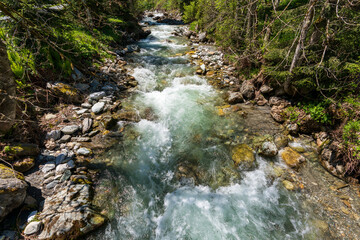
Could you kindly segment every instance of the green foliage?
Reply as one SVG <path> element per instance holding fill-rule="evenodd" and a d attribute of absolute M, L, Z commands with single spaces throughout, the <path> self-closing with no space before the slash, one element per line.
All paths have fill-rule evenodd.
<path fill-rule="evenodd" d="M 196 1 L 192 1 L 189 5 L 185 6 L 184 5 L 184 10 L 183 19 L 185 23 L 190 23 L 196 20 L 196 16 L 198 11 L 197 4 L 197 2 Z"/>
<path fill-rule="evenodd" d="M 300 109 L 296 107 L 292 106 L 291 106 L 287 108 L 286 108 L 284 112 L 284 115 L 287 116 L 288 119 L 293 123 L 297 122 L 298 120 L 298 118 L 300 114 Z"/>
<path fill-rule="evenodd" d="M 331 117 L 327 112 L 327 107 L 325 102 L 321 102 L 317 104 L 311 104 L 313 103 L 307 104 L 299 104 L 300 107 L 305 110 L 306 113 L 311 115 L 312 119 L 313 119 L 318 122 L 324 124 L 331 124 Z"/>

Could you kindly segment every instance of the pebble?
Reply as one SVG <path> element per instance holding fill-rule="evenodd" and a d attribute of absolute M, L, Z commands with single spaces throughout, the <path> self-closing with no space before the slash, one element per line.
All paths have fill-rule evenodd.
<path fill-rule="evenodd" d="M 90 150 L 86 148 L 79 148 L 77 151 L 77 153 L 78 155 L 87 156 L 91 154 L 91 150 Z"/>
<path fill-rule="evenodd" d="M 103 91 L 99 92 L 96 92 L 89 95 L 89 99 L 92 100 L 96 101 L 106 96 L 106 93 Z"/>
<path fill-rule="evenodd" d="M 87 110 L 89 109 L 81 109 L 77 111 L 76 110 L 76 114 L 81 115 L 89 111 Z"/>
<path fill-rule="evenodd" d="M 83 103 L 82 102 L 81 107 L 89 109 L 93 106 L 89 103 Z"/>
<path fill-rule="evenodd" d="M 72 136 L 71 141 L 76 142 L 87 142 L 91 141 L 91 138 L 89 137 L 73 137 Z"/>
<path fill-rule="evenodd" d="M 51 139 L 56 140 L 60 139 L 61 135 L 61 131 L 59 130 L 53 130 L 49 132 L 48 132 L 46 136 L 46 140 L 47 140 Z"/>
<path fill-rule="evenodd" d="M 93 122 L 94 121 L 90 118 L 85 118 L 82 123 L 83 129 L 82 127 L 82 132 L 83 134 L 87 132 L 91 129 Z"/>
<path fill-rule="evenodd" d="M 105 102 L 99 102 L 95 104 L 94 104 L 92 108 L 91 107 L 92 112 L 95 112 L 93 113 L 98 114 L 102 112 L 105 106 Z"/>
<path fill-rule="evenodd" d="M 96 135 L 101 131 L 98 130 L 93 130 L 95 131 L 91 131 L 89 134 L 89 137 L 92 137 Z"/>
<path fill-rule="evenodd" d="M 67 154 L 60 154 L 56 157 L 55 161 L 56 165 L 58 165 L 64 163 L 64 161 L 67 157 Z"/>
<path fill-rule="evenodd" d="M 55 114 L 46 114 L 45 116 L 45 120 L 49 120 L 57 118 L 57 115 Z"/>
<path fill-rule="evenodd" d="M 47 173 L 52 170 L 55 169 L 56 165 L 55 166 L 55 162 L 51 162 L 53 161 L 46 163 L 41 170 L 42 170 L 43 173 Z"/>
<path fill-rule="evenodd" d="M 80 127 L 77 125 L 72 125 L 64 127 L 61 131 L 66 135 L 70 135 L 73 134 L 78 131 Z"/>
<path fill-rule="evenodd" d="M 58 180 L 55 180 L 46 185 L 46 189 L 51 189 L 55 187 L 59 182 Z"/>
<path fill-rule="evenodd" d="M 70 135 L 64 135 L 59 141 L 59 143 L 65 143 L 70 141 L 71 137 Z"/>
<path fill-rule="evenodd" d="M 32 222 L 28 224 L 25 229 L 24 232 L 25 235 L 32 235 L 38 233 L 41 227 L 42 222 Z"/>

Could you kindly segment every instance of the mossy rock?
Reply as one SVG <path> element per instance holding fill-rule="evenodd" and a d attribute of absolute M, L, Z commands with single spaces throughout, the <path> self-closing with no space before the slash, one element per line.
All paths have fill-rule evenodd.
<path fill-rule="evenodd" d="M 28 157 L 21 160 L 18 160 L 12 163 L 13 166 L 15 170 L 21 172 L 25 172 L 29 170 L 35 166 L 35 158 L 33 157 Z"/>
<path fill-rule="evenodd" d="M 51 89 L 54 93 L 55 95 L 64 99 L 64 100 L 76 103 L 78 103 L 82 102 L 82 98 L 77 89 L 67 84 L 63 83 L 56 83 L 53 85 L 51 85 Z"/>
<path fill-rule="evenodd" d="M 289 167 L 297 169 L 298 167 L 299 169 L 300 164 L 305 161 L 305 158 L 297 152 L 290 148 L 291 147 L 286 147 L 281 153 L 281 157 Z"/>
<path fill-rule="evenodd" d="M 9 155 L 20 157 L 27 156 L 36 156 L 40 154 L 40 150 L 37 144 L 27 144 L 19 143 L 21 144 L 16 144 L 12 146 L 7 146 L 4 148 L 4 152 Z"/>
<path fill-rule="evenodd" d="M 5 179 L 14 178 L 14 177 L 21 180 L 24 180 L 24 175 L 16 171 L 11 168 L 4 165 L 5 164 L 0 164 L 0 179 Z"/>
<path fill-rule="evenodd" d="M 235 146 L 232 150 L 232 158 L 236 167 L 238 167 L 238 166 L 242 169 L 246 170 L 250 170 L 254 168 L 256 165 L 254 153 L 252 149 L 248 145 L 244 144 L 242 144 Z"/>

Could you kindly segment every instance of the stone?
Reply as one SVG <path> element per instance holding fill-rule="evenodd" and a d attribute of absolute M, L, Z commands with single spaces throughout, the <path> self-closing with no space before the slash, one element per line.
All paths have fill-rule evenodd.
<path fill-rule="evenodd" d="M 58 155 L 55 160 L 56 165 L 58 165 L 64 163 L 65 159 L 67 158 L 67 154 L 62 153 Z"/>
<path fill-rule="evenodd" d="M 244 99 L 241 93 L 239 92 L 229 92 L 228 100 L 227 98 L 228 103 L 232 104 L 243 103 L 244 101 Z"/>
<path fill-rule="evenodd" d="M 269 86 L 265 84 L 260 87 L 260 92 L 264 94 L 267 94 L 271 92 L 272 90 L 273 92 L 273 88 L 272 88 Z"/>
<path fill-rule="evenodd" d="M 264 142 L 261 147 L 259 154 L 262 155 L 266 157 L 274 157 L 278 154 L 278 150 L 276 146 L 273 142 Z"/>
<path fill-rule="evenodd" d="M 103 102 L 99 102 L 95 104 L 94 104 L 91 109 L 93 113 L 94 112 L 96 114 L 98 114 L 102 112 L 105 106 L 105 103 Z"/>
<path fill-rule="evenodd" d="M 79 93 L 77 89 L 67 84 L 63 83 L 58 83 L 50 84 L 52 83 L 47 83 L 47 88 L 49 88 L 53 93 L 56 96 L 70 102 L 78 103 L 82 101 L 82 95 L 80 94 Z"/>
<path fill-rule="evenodd" d="M 81 107 L 89 109 L 92 107 L 92 104 L 88 103 L 83 103 L 82 102 Z"/>
<path fill-rule="evenodd" d="M 75 133 L 81 128 L 77 125 L 69 125 L 71 126 L 67 126 L 60 130 L 66 135 L 70 135 Z"/>
<path fill-rule="evenodd" d="M 93 130 L 95 131 L 91 131 L 88 136 L 90 137 L 94 137 L 95 136 L 99 133 L 100 133 L 100 130 Z"/>
<path fill-rule="evenodd" d="M 50 120 L 58 118 L 57 117 L 57 115 L 56 114 L 52 114 L 50 113 L 45 115 L 45 120 Z"/>
<path fill-rule="evenodd" d="M 60 130 L 53 130 L 49 132 L 48 132 L 46 136 L 46 140 L 48 140 L 52 139 L 56 141 L 56 140 L 60 139 L 61 135 L 62 134 Z"/>
<path fill-rule="evenodd" d="M 60 182 L 64 182 L 68 180 L 68 178 L 69 180 L 72 174 L 70 170 L 65 170 L 60 179 Z"/>
<path fill-rule="evenodd" d="M 96 92 L 89 95 L 89 99 L 94 101 L 98 101 L 100 99 L 106 96 L 106 93 L 103 91 L 99 92 Z"/>
<path fill-rule="evenodd" d="M 64 135 L 61 139 L 60 138 L 58 142 L 61 143 L 66 143 L 70 141 L 71 139 L 71 135 Z"/>
<path fill-rule="evenodd" d="M 283 106 L 279 106 L 274 105 L 271 109 L 270 114 L 275 121 L 279 123 L 283 123 L 285 121 L 285 117 L 283 113 L 284 109 L 284 107 Z"/>
<path fill-rule="evenodd" d="M 89 111 L 88 109 L 81 109 L 77 111 L 76 110 L 76 114 L 81 115 Z"/>
<path fill-rule="evenodd" d="M 289 167 L 297 169 L 298 167 L 299 169 L 300 164 L 305 161 L 305 158 L 301 155 L 289 147 L 286 147 L 285 149 L 280 152 L 281 157 Z"/>
<path fill-rule="evenodd" d="M 299 128 L 298 124 L 294 123 L 290 124 L 289 123 L 286 127 L 287 129 L 291 135 L 296 135 L 298 133 L 299 129 Z"/>
<path fill-rule="evenodd" d="M 4 150 L 5 153 L 8 154 L 19 157 L 30 156 L 36 156 L 40 154 L 40 150 L 37 144 L 28 144 L 20 143 L 18 144 L 13 144 L 15 145 L 5 147 Z"/>
<path fill-rule="evenodd" d="M 289 180 L 285 180 L 282 182 L 284 186 L 287 190 L 293 191 L 295 188 L 295 187 L 292 182 L 288 181 Z"/>
<path fill-rule="evenodd" d="M 76 155 L 89 156 L 91 154 L 91 150 L 87 148 L 79 148 L 76 153 L 78 154 Z"/>
<path fill-rule="evenodd" d="M 201 63 L 200 68 L 204 74 L 206 72 L 206 68 L 205 64 L 202 64 Z"/>
<path fill-rule="evenodd" d="M 288 141 L 289 141 L 288 137 L 284 135 L 277 135 L 274 140 L 274 142 L 277 148 L 280 149 L 286 147 L 288 145 Z"/>
<path fill-rule="evenodd" d="M 89 84 L 79 83 L 75 85 L 75 89 L 76 87 L 79 91 L 83 92 L 87 91 L 90 87 L 90 86 Z"/>
<path fill-rule="evenodd" d="M 24 176 L 20 173 L 0 163 L 0 222 L 2 222 L 5 216 L 9 214 L 13 210 L 17 208 L 24 202 L 26 195 L 26 190 L 28 186 L 24 180 Z"/>
<path fill-rule="evenodd" d="M 41 170 L 43 173 L 47 173 L 52 170 L 55 169 L 56 165 L 55 166 L 55 162 L 51 161 L 47 163 L 46 163 Z"/>
<path fill-rule="evenodd" d="M 74 142 L 90 142 L 91 140 L 91 138 L 89 137 L 72 137 L 71 141 Z"/>
<path fill-rule="evenodd" d="M 35 222 L 30 222 L 26 227 L 24 231 L 24 234 L 30 236 L 28 235 L 32 235 L 38 233 L 41 228 L 42 224 L 43 223 L 39 222 L 33 221 Z"/>
<path fill-rule="evenodd" d="M 72 184 L 56 192 L 52 195 L 46 198 L 42 212 L 39 214 L 38 218 L 43 224 L 43 229 L 37 237 L 38 240 L 53 239 L 74 239 L 89 232 L 102 225 L 106 219 L 92 208 L 91 209 L 90 195 L 91 197 L 90 186 L 86 184 Z"/>
<path fill-rule="evenodd" d="M 247 80 L 243 82 L 240 88 L 240 92 L 245 99 L 250 100 L 254 98 L 255 96 L 255 87 L 253 83 L 249 80 Z"/>
<path fill-rule="evenodd" d="M 205 32 L 201 33 L 200 32 L 198 39 L 199 37 L 199 41 L 201 42 L 205 42 L 207 39 L 207 33 Z"/>
<path fill-rule="evenodd" d="M 38 212 L 39 211 L 32 211 L 28 216 L 27 221 L 28 223 L 34 220 L 35 217 Z"/>
<path fill-rule="evenodd" d="M 232 158 L 236 167 L 241 166 L 239 167 L 245 170 L 250 170 L 254 168 L 255 166 L 255 158 L 253 150 L 247 145 L 245 144 L 242 144 L 235 146 L 232 151 Z"/>
<path fill-rule="evenodd" d="M 88 132 L 91 128 L 93 123 L 93 120 L 90 118 L 85 118 L 82 123 L 82 133 L 84 134 Z"/>
<path fill-rule="evenodd" d="M 51 189 L 55 187 L 59 182 L 60 181 L 55 180 L 51 182 L 46 185 L 46 189 Z"/>
<path fill-rule="evenodd" d="M 12 164 L 15 170 L 23 173 L 29 170 L 35 166 L 35 158 L 33 157 L 28 157 L 23 159 L 14 161 Z"/>

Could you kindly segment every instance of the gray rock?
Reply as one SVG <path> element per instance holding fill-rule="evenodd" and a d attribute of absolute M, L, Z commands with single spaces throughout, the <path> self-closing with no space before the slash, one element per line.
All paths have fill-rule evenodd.
<path fill-rule="evenodd" d="M 261 147 L 259 154 L 260 154 L 266 157 L 274 157 L 278 154 L 278 150 L 276 146 L 273 142 L 264 142 Z"/>
<path fill-rule="evenodd" d="M 91 131 L 89 134 L 89 137 L 93 137 L 97 135 L 99 132 L 100 134 L 100 130 L 93 130 L 95 131 Z"/>
<path fill-rule="evenodd" d="M 105 103 L 103 102 L 99 102 L 95 104 L 94 104 L 91 110 L 96 114 L 98 114 L 102 112 L 105 106 Z"/>
<path fill-rule="evenodd" d="M 205 42 L 207 40 L 207 36 L 206 32 L 202 32 L 204 33 L 200 33 L 199 36 L 199 41 L 201 42 Z"/>
<path fill-rule="evenodd" d="M 61 135 L 61 131 L 59 130 L 53 130 L 49 132 L 48 132 L 46 136 L 46 140 L 47 140 L 51 139 L 56 140 L 60 139 Z"/>
<path fill-rule="evenodd" d="M 65 160 L 67 158 L 67 154 L 61 153 L 63 154 L 59 154 L 56 158 L 55 161 L 56 165 L 62 164 Z"/>
<path fill-rule="evenodd" d="M 89 137 L 74 137 L 70 140 L 73 142 L 87 142 L 91 141 L 91 138 Z"/>
<path fill-rule="evenodd" d="M 269 86 L 265 84 L 260 87 L 260 92 L 264 94 L 271 93 L 269 92 L 274 91 L 272 90 L 274 89 Z"/>
<path fill-rule="evenodd" d="M 81 234 L 85 234 L 105 223 L 105 219 L 101 215 L 91 208 L 91 201 L 90 186 L 85 184 L 72 184 L 56 192 L 52 195 L 46 198 L 43 208 L 43 210 L 39 215 L 39 219 L 43 223 L 44 227 L 37 239 L 76 239 Z"/>
<path fill-rule="evenodd" d="M 231 104 L 241 103 L 244 102 L 244 99 L 241 93 L 239 92 L 229 92 L 229 95 L 227 101 Z"/>
<path fill-rule="evenodd" d="M 205 73 L 206 72 L 206 68 L 205 64 L 202 64 L 200 67 L 201 70 Z"/>
<path fill-rule="evenodd" d="M 79 148 L 77 151 L 77 153 L 78 155 L 87 156 L 91 154 L 91 150 L 90 150 L 86 148 Z"/>
<path fill-rule="evenodd" d="M 88 132 L 91 128 L 93 123 L 93 120 L 90 118 L 85 118 L 82 123 L 82 132 L 83 134 Z"/>
<path fill-rule="evenodd" d="M 55 180 L 51 182 L 46 185 L 46 189 L 51 189 L 55 187 L 59 182 L 58 180 Z"/>
<path fill-rule="evenodd" d="M 100 99 L 106 96 L 106 93 L 103 91 L 99 92 L 96 92 L 89 95 L 89 99 L 94 101 L 98 101 Z"/>
<path fill-rule="evenodd" d="M 291 135 L 295 135 L 297 134 L 299 130 L 299 126 L 295 123 L 291 124 L 288 124 L 286 127 L 289 132 Z"/>
<path fill-rule="evenodd" d="M 52 170 L 55 169 L 56 165 L 55 166 L 55 162 L 49 161 L 51 162 L 46 163 L 41 170 L 43 173 L 47 173 Z"/>
<path fill-rule="evenodd" d="M 87 90 L 91 87 L 87 84 L 79 83 L 80 84 L 76 84 L 75 87 L 76 88 L 82 92 L 88 91 Z"/>
<path fill-rule="evenodd" d="M 56 168 L 56 175 L 62 174 L 67 170 L 69 170 L 75 167 L 75 164 L 73 160 L 70 160 L 69 162 L 62 164 L 58 165 Z"/>
<path fill-rule="evenodd" d="M 26 182 L 21 179 L 23 179 L 23 175 L 0 163 L 0 222 L 3 220 L 5 216 L 18 207 L 24 202 L 26 196 L 26 192 L 27 186 Z"/>
<path fill-rule="evenodd" d="M 65 170 L 60 179 L 60 182 L 64 182 L 68 180 L 68 178 L 69 180 L 72 174 L 70 170 Z"/>
<path fill-rule="evenodd" d="M 24 232 L 25 235 L 32 235 L 38 233 L 41 228 L 42 224 L 41 222 L 32 222 L 28 224 L 25 229 Z"/>
<path fill-rule="evenodd" d="M 47 179 L 54 176 L 55 174 L 55 172 L 53 171 L 49 171 L 51 172 L 47 172 L 44 177 L 44 179 Z"/>
<path fill-rule="evenodd" d="M 61 131 L 66 135 L 70 135 L 75 133 L 81 128 L 77 125 L 72 125 L 64 127 Z"/>
<path fill-rule="evenodd" d="M 247 80 L 243 82 L 240 89 L 240 92 L 244 98 L 250 100 L 254 98 L 255 96 L 255 87 L 251 81 L 249 80 Z"/>
<path fill-rule="evenodd" d="M 59 141 L 59 143 L 65 143 L 70 141 L 71 140 L 71 136 L 69 135 L 64 135 Z"/>
<path fill-rule="evenodd" d="M 38 212 L 39 211 L 32 211 L 28 216 L 27 221 L 28 223 L 32 221 L 32 219 L 33 221 L 35 217 Z"/>
<path fill-rule="evenodd" d="M 89 109 L 93 106 L 89 103 L 84 103 L 80 105 L 82 106 L 81 107 Z"/>
<path fill-rule="evenodd" d="M 89 109 L 81 109 L 77 111 L 76 110 L 76 114 L 81 115 L 89 111 Z"/>

